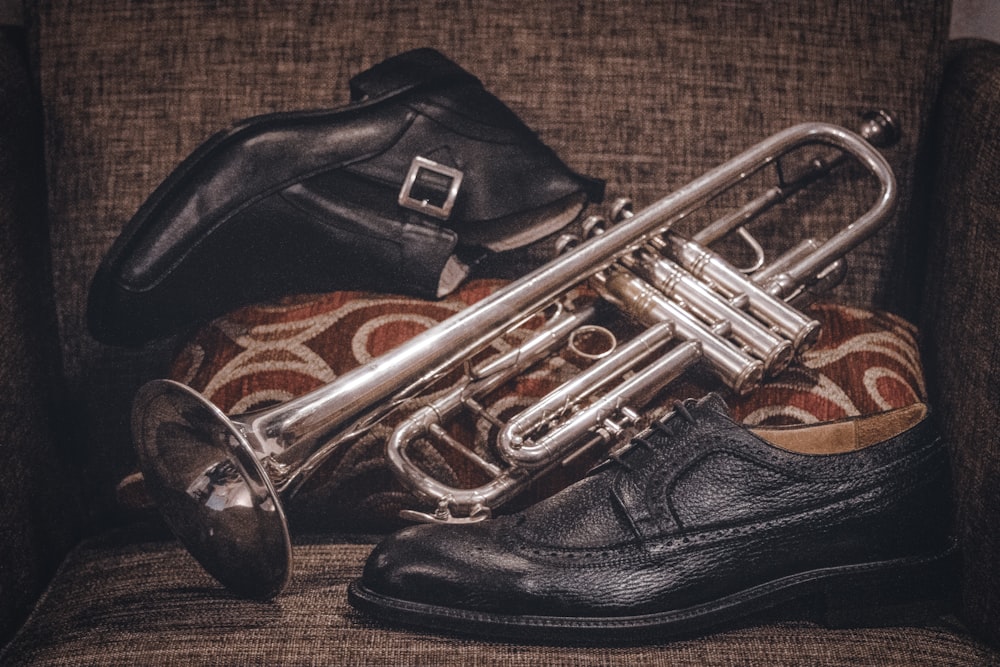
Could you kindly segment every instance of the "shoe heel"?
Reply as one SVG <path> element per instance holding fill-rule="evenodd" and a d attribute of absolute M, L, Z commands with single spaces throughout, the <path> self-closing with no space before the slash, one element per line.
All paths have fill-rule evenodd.
<path fill-rule="evenodd" d="M 924 624 L 948 613 L 953 609 L 958 580 L 957 575 L 958 558 L 954 548 L 938 557 L 897 562 L 885 567 L 841 577 L 827 583 L 822 594 L 820 621 L 827 628 L 878 627 Z"/>

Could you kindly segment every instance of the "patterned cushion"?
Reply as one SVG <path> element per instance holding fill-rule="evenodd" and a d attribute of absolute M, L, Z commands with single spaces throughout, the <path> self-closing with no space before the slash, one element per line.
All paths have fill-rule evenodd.
<path fill-rule="evenodd" d="M 201 391 L 227 414 L 238 414 L 288 400 L 322 386 L 351 369 L 365 363 L 488 294 L 503 284 L 495 279 L 470 282 L 450 298 L 437 302 L 371 293 L 343 292 L 292 298 L 239 310 L 202 329 L 183 347 L 172 364 L 170 376 Z M 727 395 L 734 417 L 748 424 L 810 423 L 904 406 L 924 399 L 924 384 L 912 325 L 890 314 L 820 304 L 811 310 L 824 326 L 818 344 L 788 370 L 746 397 Z M 385 462 L 384 443 L 399 417 L 392 416 L 331 458 L 294 498 L 289 509 L 299 521 L 321 528 L 380 530 L 396 526 L 399 509 L 414 506 L 414 501 L 394 477 Z M 556 355 L 490 395 L 484 405 L 502 417 L 509 417 L 578 372 L 577 363 Z M 418 441 L 411 454 L 438 479 L 461 488 L 477 486 L 486 479 L 462 457 Z M 662 392 L 645 411 L 642 426 L 667 411 L 675 400 L 725 389 L 704 369 L 695 369 Z M 509 507 L 517 507 L 550 494 L 580 476 L 606 449 L 598 448 L 541 479 Z M 468 415 L 450 427 L 487 460 L 493 457 L 488 442 L 496 429 L 486 420 Z M 131 475 L 118 487 L 121 501 L 134 508 L 147 505 L 139 475 Z M 529 335 L 524 329 L 493 345 L 500 350 Z M 614 322 L 619 337 L 634 333 L 626 323 Z M 459 379 L 460 371 L 442 381 L 442 388 Z M 593 298 L 587 292 L 576 293 L 577 302 Z"/>

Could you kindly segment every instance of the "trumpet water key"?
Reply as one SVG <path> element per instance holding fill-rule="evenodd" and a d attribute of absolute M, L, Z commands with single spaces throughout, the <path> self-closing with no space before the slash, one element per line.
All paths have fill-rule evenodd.
<path fill-rule="evenodd" d="M 895 131 L 889 115 L 869 118 L 861 136 L 838 126 L 820 123 L 799 124 L 776 134 L 636 213 L 621 203 L 612 224 L 593 225 L 590 237 L 568 244 L 555 259 L 366 364 L 297 399 L 250 414 L 227 416 L 192 388 L 164 379 L 143 385 L 136 398 L 132 418 L 133 435 L 147 486 L 175 534 L 214 577 L 238 594 L 267 600 L 282 591 L 291 571 L 291 550 L 283 502 L 333 454 L 389 416 L 398 424 L 385 449 L 390 466 L 424 507 L 407 513 L 410 518 L 434 521 L 476 521 L 484 518 L 539 475 L 592 445 L 611 442 L 637 421 L 650 398 L 695 363 L 703 364 L 736 392 L 747 393 L 815 340 L 817 324 L 787 302 L 812 285 L 842 274 L 840 258 L 876 231 L 895 209 L 896 183 L 887 162 L 871 145 Z M 768 267 L 758 261 L 748 276 L 706 246 L 733 229 L 747 236 L 742 224 L 830 169 L 830 162 L 821 162 L 799 183 L 787 184 L 741 207 L 735 219 L 711 225 L 711 234 L 684 238 L 671 229 L 677 221 L 791 153 L 816 145 L 860 164 L 878 188 L 870 207 L 829 240 L 802 243 Z M 486 395 L 562 348 L 588 361 L 581 373 L 506 422 L 483 407 Z M 422 439 L 453 449 L 483 471 L 490 479 L 479 488 L 456 488 L 431 477 L 410 457 L 411 444 Z M 495 455 L 484 456 L 450 434 L 446 422 L 465 409 L 496 427 Z M 599 323 L 599 309 L 616 310 L 645 329 L 622 344 Z M 477 362 L 498 338 L 543 312 L 548 316 L 514 348 Z M 463 379 L 418 410 L 407 406 L 442 377 L 465 367 Z M 612 306 L 578 305 L 567 294 L 587 284 Z"/>

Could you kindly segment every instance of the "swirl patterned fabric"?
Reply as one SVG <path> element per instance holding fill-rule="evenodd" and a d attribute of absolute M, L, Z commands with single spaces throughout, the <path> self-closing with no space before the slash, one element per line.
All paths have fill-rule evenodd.
<path fill-rule="evenodd" d="M 494 291 L 504 283 L 496 280 L 472 281 L 449 298 L 435 302 L 380 294 L 345 292 L 287 298 L 278 302 L 239 309 L 196 332 L 175 358 L 169 376 L 196 388 L 228 414 L 247 412 L 302 395 L 365 363 Z M 925 390 L 913 325 L 893 315 L 831 305 L 815 305 L 810 311 L 823 324 L 819 342 L 789 369 L 745 397 L 732 396 L 706 369 L 696 368 L 663 391 L 644 412 L 645 425 L 669 410 L 675 400 L 719 390 L 726 398 L 736 418 L 750 425 L 808 423 L 885 410 L 924 400 Z M 398 524 L 398 511 L 415 503 L 385 464 L 384 442 L 397 418 L 390 417 L 330 459 L 289 503 L 291 518 L 311 527 L 368 530 L 390 529 Z M 555 355 L 491 395 L 484 404 L 497 415 L 509 417 L 577 372 L 574 361 Z M 421 441 L 410 454 L 439 479 L 462 488 L 481 484 L 485 478 L 463 458 Z M 547 496 L 580 476 L 606 449 L 589 453 L 545 476 L 509 507 L 515 508 Z M 488 461 L 493 455 L 488 444 L 495 428 L 487 420 L 468 416 L 450 427 Z M 120 484 L 119 497 L 126 506 L 143 507 L 148 504 L 137 473 Z M 530 324 L 494 344 L 483 356 L 506 349 L 529 334 Z M 460 379 L 457 371 L 432 390 L 431 397 Z M 618 336 L 633 334 L 626 323 L 616 322 Z M 573 295 L 579 301 L 594 298 L 584 291 Z M 430 397 L 413 399 L 414 406 Z"/>

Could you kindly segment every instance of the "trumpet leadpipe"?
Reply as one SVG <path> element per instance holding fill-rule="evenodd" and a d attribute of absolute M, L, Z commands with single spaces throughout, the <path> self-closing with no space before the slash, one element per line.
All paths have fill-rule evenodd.
<path fill-rule="evenodd" d="M 482 379 L 504 373 L 505 378 L 511 377 L 518 371 L 546 356 L 581 326 L 595 318 L 596 310 L 594 306 L 588 305 L 571 310 L 560 307 L 560 311 L 515 348 L 489 359 L 474 367 L 471 372 L 472 379 Z"/>
<path fill-rule="evenodd" d="M 460 384 L 409 416 L 396 428 L 396 432 L 406 431 L 408 439 L 395 441 L 391 448 L 407 446 L 412 439 L 430 432 L 431 426 L 449 420 L 464 404 L 487 394 L 550 354 L 570 336 L 575 329 L 593 318 L 595 311 L 594 306 L 588 306 L 575 311 L 561 313 L 536 332 L 521 345 L 498 356 L 473 369 L 468 381 Z M 418 430 L 413 430 L 414 425 L 419 426 Z"/>

